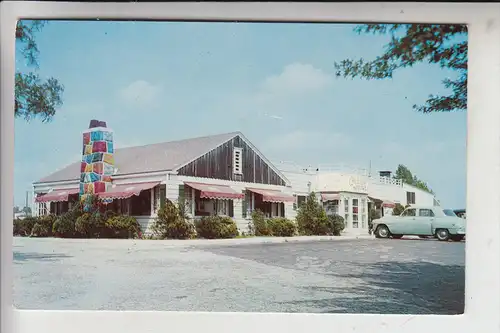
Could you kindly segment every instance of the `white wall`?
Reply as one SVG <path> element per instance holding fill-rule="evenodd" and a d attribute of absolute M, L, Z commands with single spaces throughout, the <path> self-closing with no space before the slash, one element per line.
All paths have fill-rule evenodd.
<path fill-rule="evenodd" d="M 385 184 L 378 182 L 378 178 L 373 178 L 369 180 L 368 191 L 368 195 L 378 199 L 391 201 L 395 203 L 399 203 L 404 206 L 407 204 L 407 192 L 415 192 L 415 205 L 428 205 L 432 206 L 434 203 L 434 195 L 410 185 L 404 184 L 402 186 L 387 184 Z"/>
<path fill-rule="evenodd" d="M 179 186 L 185 182 L 195 182 L 218 185 L 228 185 L 240 193 L 247 187 L 260 189 L 277 190 L 289 195 L 300 195 L 307 196 L 311 190 L 319 195 L 319 191 L 336 191 L 349 196 L 351 200 L 355 197 L 363 198 L 365 195 L 406 205 L 406 191 L 415 192 L 415 205 L 434 205 L 434 195 L 409 185 L 399 185 L 380 183 L 378 177 L 370 178 L 354 174 L 334 172 L 315 172 L 289 171 L 281 170 L 291 183 L 291 187 L 251 183 L 183 176 L 172 174 L 162 174 L 151 176 L 144 175 L 136 177 L 120 177 L 114 180 L 114 184 L 136 183 L 158 181 L 166 185 L 166 198 L 173 202 L 177 202 L 179 193 Z M 240 231 L 246 231 L 251 217 L 243 218 L 243 201 L 239 199 L 233 202 L 234 219 Z M 34 193 L 48 192 L 50 188 L 73 188 L 80 184 L 77 181 L 60 185 L 56 184 L 50 184 L 34 185 Z M 137 217 L 144 233 L 149 233 L 156 214 L 149 217 Z M 285 203 L 285 218 L 295 219 L 297 213 L 292 202 Z M 352 190 L 352 179 L 356 180 L 358 190 L 366 184 L 366 192 L 355 194 Z M 33 204 L 33 213 L 37 213 L 37 206 Z M 341 216 L 343 213 L 343 203 L 341 203 Z M 351 226 L 353 221 L 348 221 Z M 361 219 L 359 222 L 361 227 Z"/>
<path fill-rule="evenodd" d="M 187 182 L 194 182 L 217 185 L 224 185 L 229 186 L 237 192 L 242 193 L 245 188 L 249 188 L 273 190 L 277 190 L 289 195 L 294 195 L 291 187 L 272 185 L 253 183 L 249 183 L 216 179 L 210 179 L 198 177 L 194 177 L 174 175 L 169 175 L 169 178 L 167 182 L 167 198 L 173 202 L 177 202 L 179 193 L 178 194 L 179 186 Z M 234 218 L 240 232 L 248 232 L 248 224 L 251 220 L 251 216 L 243 217 L 243 199 L 235 199 L 233 202 L 233 208 Z M 290 218 L 294 218 L 293 203 L 285 203 L 285 217 Z"/>

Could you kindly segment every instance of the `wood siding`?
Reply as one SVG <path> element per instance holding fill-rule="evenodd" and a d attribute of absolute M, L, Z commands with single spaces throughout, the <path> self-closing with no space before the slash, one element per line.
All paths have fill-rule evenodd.
<path fill-rule="evenodd" d="M 184 176 L 222 179 L 226 180 L 275 185 L 286 186 L 286 182 L 250 147 L 238 136 L 234 138 L 178 170 L 178 174 Z M 242 175 L 237 175 L 233 174 L 233 148 L 242 148 L 242 163 L 243 171 Z"/>

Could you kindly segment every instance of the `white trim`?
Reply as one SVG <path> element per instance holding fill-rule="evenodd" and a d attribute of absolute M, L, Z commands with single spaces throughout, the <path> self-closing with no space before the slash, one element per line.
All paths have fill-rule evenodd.
<path fill-rule="evenodd" d="M 32 183 L 33 187 L 40 187 L 47 186 L 54 187 L 58 185 L 64 185 L 79 184 L 79 179 L 75 179 L 73 180 L 58 181 L 50 182 L 36 182 Z"/>
<path fill-rule="evenodd" d="M 153 172 L 148 172 L 129 174 L 124 174 L 114 175 L 113 174 L 112 179 L 118 179 L 137 178 L 147 177 L 162 176 L 167 174 L 171 172 L 169 171 L 157 171 Z"/>

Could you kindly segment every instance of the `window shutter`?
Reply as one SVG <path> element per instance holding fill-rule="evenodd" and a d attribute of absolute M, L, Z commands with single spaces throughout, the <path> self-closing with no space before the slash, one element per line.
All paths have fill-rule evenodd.
<path fill-rule="evenodd" d="M 184 202 L 185 200 L 185 187 L 182 183 L 182 185 L 179 185 L 178 201 L 180 202 Z"/>
<path fill-rule="evenodd" d="M 230 217 L 234 217 L 234 201 L 232 200 L 227 200 L 228 204 L 228 214 Z"/>
<path fill-rule="evenodd" d="M 245 195 L 242 201 L 242 217 L 245 218 L 247 217 L 248 198 L 248 194 L 246 192 Z"/>
<path fill-rule="evenodd" d="M 165 207 L 166 197 L 166 186 L 160 186 L 159 196 L 161 197 L 159 198 L 160 204 L 160 208 L 161 208 Z"/>

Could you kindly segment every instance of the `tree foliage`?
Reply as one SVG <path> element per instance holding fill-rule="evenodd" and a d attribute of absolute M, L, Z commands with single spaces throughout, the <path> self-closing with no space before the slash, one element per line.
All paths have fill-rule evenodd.
<path fill-rule="evenodd" d="M 62 97 L 64 90 L 64 86 L 56 79 L 51 77 L 44 81 L 37 72 L 22 73 L 16 70 L 15 79 L 15 117 L 22 117 L 27 120 L 38 117 L 44 122 L 50 121 L 55 114 L 57 109 L 63 105 Z M 40 31 L 48 21 L 36 20 L 34 21 L 18 21 L 16 27 L 16 45 L 27 62 L 28 65 L 34 67 L 35 71 L 39 68 L 38 58 L 40 53 L 35 38 L 36 33 Z"/>
<path fill-rule="evenodd" d="M 451 94 L 446 96 L 430 95 L 424 105 L 413 105 L 414 109 L 422 113 L 460 111 L 466 110 L 467 100 L 467 57 L 468 53 L 467 42 L 467 26 L 453 24 L 447 25 L 425 24 L 367 24 L 356 26 L 355 31 L 359 34 L 368 34 L 391 35 L 391 40 L 386 46 L 383 54 L 372 60 L 359 59 L 355 60 L 348 59 L 335 63 L 337 77 L 372 79 L 383 79 L 392 78 L 395 71 L 425 62 L 456 71 L 458 75 L 457 79 L 444 79 L 442 82 L 445 87 L 451 90 Z"/>
<path fill-rule="evenodd" d="M 397 216 L 401 215 L 405 209 L 406 208 L 399 203 L 396 203 L 395 206 L 392 211 L 392 215 Z"/>
<path fill-rule="evenodd" d="M 404 183 L 411 185 L 428 192 L 432 194 L 434 194 L 434 193 L 429 187 L 426 182 L 420 180 L 417 176 L 412 174 L 412 173 L 405 165 L 399 164 L 394 176 L 393 177 L 394 179 L 398 179 L 402 181 Z"/>
<path fill-rule="evenodd" d="M 303 235 L 328 235 L 331 231 L 327 214 L 318 200 L 315 193 L 311 192 L 306 199 L 306 200 L 299 208 L 297 212 L 296 220 L 299 233 Z"/>

